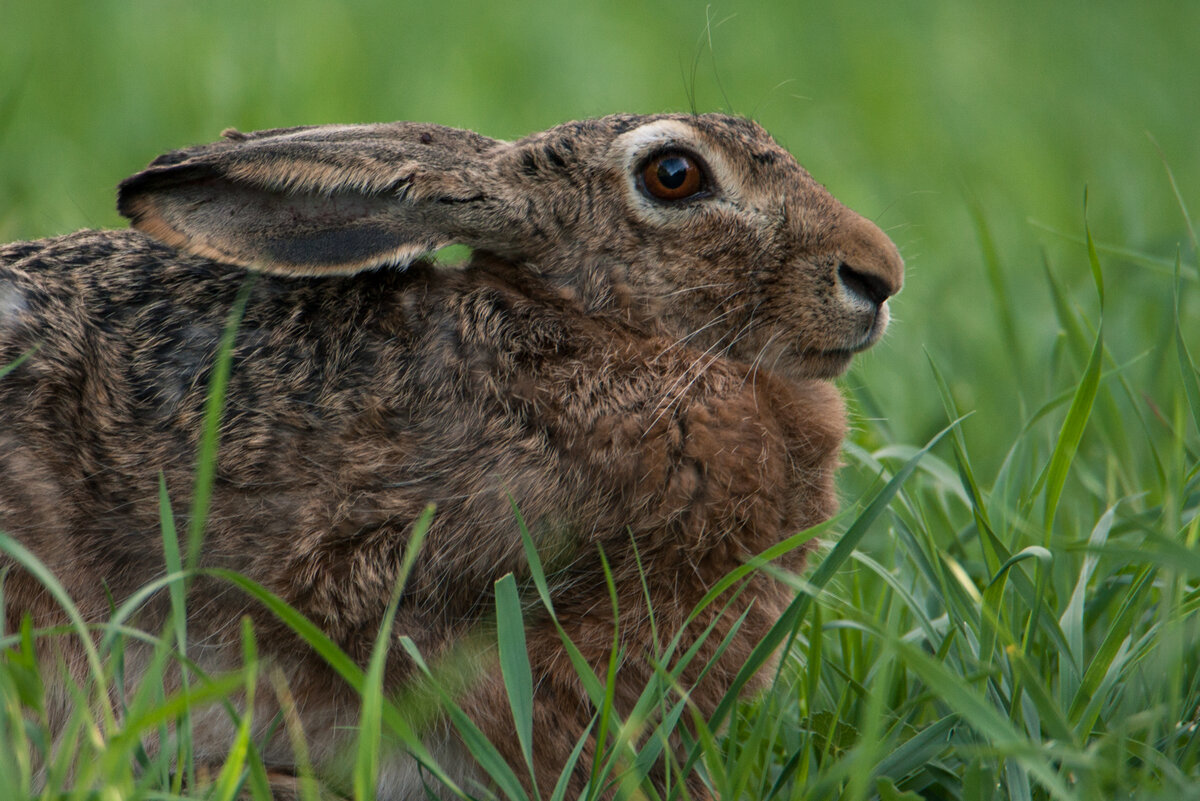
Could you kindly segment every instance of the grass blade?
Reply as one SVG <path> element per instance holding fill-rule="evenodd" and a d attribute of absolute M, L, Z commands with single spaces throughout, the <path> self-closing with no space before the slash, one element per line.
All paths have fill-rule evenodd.
<path fill-rule="evenodd" d="M 983 263 L 993 297 L 992 306 L 998 314 L 1006 352 L 1010 355 L 1015 376 L 1019 379 L 1027 374 L 1021 340 L 1017 333 L 1018 329 L 1013 312 L 1014 305 L 1010 300 L 1004 269 L 1000 261 L 999 252 L 982 206 L 978 198 L 972 194 L 968 194 L 967 208 L 972 220 L 983 256 Z"/>
<path fill-rule="evenodd" d="M 514 577 L 509 573 L 495 583 L 497 638 L 501 670 L 521 750 L 532 778 L 534 774 L 533 767 L 533 690 L 532 675 L 527 650 L 521 604 Z"/>
<path fill-rule="evenodd" d="M 440 684 L 409 637 L 400 636 L 400 643 L 422 672 L 430 681 L 432 686 L 440 696 L 443 707 L 472 757 L 510 801 L 527 801 L 528 797 L 514 772 L 496 748 Z"/>
<path fill-rule="evenodd" d="M 1085 228 L 1088 247 L 1089 260 L 1100 299 L 1102 316 L 1090 357 L 1061 430 L 1047 469 L 1045 487 L 1045 501 L 1043 522 L 1044 536 L 1044 545 L 1049 546 L 1054 521 L 1065 484 L 1067 474 L 1078 448 L 1098 391 L 1104 349 L 1103 340 L 1103 317 L 1104 285 L 1095 245 L 1089 230 Z"/>
<path fill-rule="evenodd" d="M 0 530 L 0 551 L 6 554 L 44 587 L 66 616 L 73 632 L 78 638 L 90 671 L 96 684 L 99 706 L 104 711 L 106 724 L 112 724 L 114 713 L 108 693 L 103 692 L 105 672 L 98 650 L 83 616 L 63 585 L 39 559 L 22 544 Z"/>
<path fill-rule="evenodd" d="M 225 763 L 217 779 L 212 797 L 218 801 L 232 801 L 240 791 L 243 780 L 242 773 L 251 749 L 250 739 L 254 706 L 254 698 L 258 677 L 257 650 L 252 627 L 248 618 L 243 618 L 242 625 L 244 689 L 245 703 L 232 746 Z"/>
<path fill-rule="evenodd" d="M 382 734 L 381 727 L 385 702 L 383 695 L 383 676 L 389 655 L 393 652 L 391 632 L 407 579 L 433 519 L 435 508 L 432 504 L 427 506 L 414 523 L 405 546 L 403 558 L 373 648 L 361 695 L 362 699 L 353 783 L 356 798 L 360 801 L 373 801 L 376 795 Z"/>
<path fill-rule="evenodd" d="M 585 658 L 563 629 L 557 618 L 539 553 L 531 535 L 515 502 L 510 498 L 511 507 L 517 521 L 531 576 L 540 599 L 558 633 L 574 669 L 595 708 L 601 708 L 605 693 L 603 685 Z"/>
<path fill-rule="evenodd" d="M 1197 369 L 1183 334 L 1181 319 L 1181 256 L 1177 253 L 1174 286 L 1174 329 L 1177 358 L 1185 396 L 1196 430 L 1200 433 L 1200 373 Z"/>
<path fill-rule="evenodd" d="M 192 569 L 198 562 L 216 472 L 219 431 L 225 396 L 232 365 L 232 356 L 237 332 L 255 281 L 254 273 L 250 273 L 240 288 L 229 313 L 214 361 L 207 394 L 203 426 L 196 458 L 196 467 L 188 533 L 187 566 Z"/>
<path fill-rule="evenodd" d="M 21 354 L 15 359 L 4 366 L 0 367 L 0 379 L 2 379 L 11 372 L 17 368 L 31 356 L 36 349 L 35 347 Z"/>
<path fill-rule="evenodd" d="M 1074 697 L 1081 677 L 1077 669 L 1067 669 L 1071 666 L 1083 665 L 1085 661 L 1084 646 L 1084 610 L 1087 590 L 1100 557 L 1092 551 L 1085 556 L 1077 577 L 1073 591 L 1060 619 L 1060 627 L 1070 649 L 1071 660 L 1059 660 L 1059 685 L 1065 697 Z M 1102 516 L 1090 534 L 1088 544 L 1090 549 L 1101 548 L 1106 543 L 1114 522 L 1117 505 L 1113 504 Z"/>
<path fill-rule="evenodd" d="M 1078 737 L 1085 740 L 1089 737 L 1100 710 L 1094 701 L 1100 696 L 1100 687 L 1109 675 L 1113 663 L 1130 633 L 1137 617 L 1148 601 L 1147 594 L 1158 571 L 1150 566 L 1144 566 L 1138 572 L 1137 578 L 1130 587 L 1100 647 L 1089 664 L 1082 681 L 1070 705 L 1068 716 L 1075 728 Z"/>
<path fill-rule="evenodd" d="M 210 568 L 201 572 L 225 580 L 262 604 L 300 637 L 345 681 L 361 694 L 365 691 L 366 677 L 362 670 L 317 626 L 274 594 L 258 583 L 236 572 L 218 568 Z M 456 784 L 432 758 L 422 740 L 405 717 L 391 704 L 382 704 L 382 720 L 402 743 L 406 749 L 419 763 L 452 792 L 461 794 Z"/>

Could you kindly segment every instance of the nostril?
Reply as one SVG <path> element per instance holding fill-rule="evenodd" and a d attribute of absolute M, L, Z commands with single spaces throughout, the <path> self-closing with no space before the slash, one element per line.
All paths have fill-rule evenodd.
<path fill-rule="evenodd" d="M 843 262 L 838 266 L 838 278 L 848 292 L 878 307 L 893 293 L 888 283 L 875 275 L 857 270 Z"/>

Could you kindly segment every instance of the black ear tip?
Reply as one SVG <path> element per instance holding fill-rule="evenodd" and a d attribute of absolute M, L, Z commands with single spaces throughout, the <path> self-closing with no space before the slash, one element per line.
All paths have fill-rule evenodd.
<path fill-rule="evenodd" d="M 116 206 L 119 213 L 124 217 L 135 221 L 140 215 L 140 199 L 144 196 L 143 191 L 146 183 L 144 170 L 121 181 L 117 189 L 117 201 Z"/>
<path fill-rule="evenodd" d="M 173 154 L 168 154 L 154 161 L 149 167 L 121 181 L 117 190 L 117 210 L 124 216 L 132 219 L 137 210 L 137 201 L 146 194 L 186 184 L 191 184 L 216 177 L 217 171 L 209 165 L 196 163 L 184 164 L 166 162 L 162 161 Z"/>

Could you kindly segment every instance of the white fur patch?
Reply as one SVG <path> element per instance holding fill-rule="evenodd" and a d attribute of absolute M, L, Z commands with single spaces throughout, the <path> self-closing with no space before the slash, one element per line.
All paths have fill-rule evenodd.
<path fill-rule="evenodd" d="M 27 307 L 26 297 L 22 291 L 10 281 L 0 281 L 0 328 L 14 325 Z"/>

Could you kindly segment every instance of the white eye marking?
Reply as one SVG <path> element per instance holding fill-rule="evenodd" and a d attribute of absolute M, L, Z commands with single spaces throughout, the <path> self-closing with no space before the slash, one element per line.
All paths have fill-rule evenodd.
<path fill-rule="evenodd" d="M 689 144 L 695 140 L 696 134 L 690 127 L 678 120 L 666 119 L 648 123 L 624 134 L 616 140 L 624 154 L 626 167 L 632 168 L 634 164 L 652 151 L 673 145 Z"/>
<path fill-rule="evenodd" d="M 718 203 L 739 198 L 741 193 L 733 172 L 729 167 L 720 142 L 713 142 L 683 121 L 675 119 L 665 119 L 651 122 L 620 135 L 614 141 L 609 154 L 609 163 L 624 173 L 631 207 L 641 216 L 656 223 L 680 222 L 691 218 L 697 209 L 690 207 L 673 208 L 668 204 L 656 203 L 638 188 L 639 169 L 647 159 L 658 153 L 675 150 L 693 154 L 706 165 L 712 193 Z"/>

